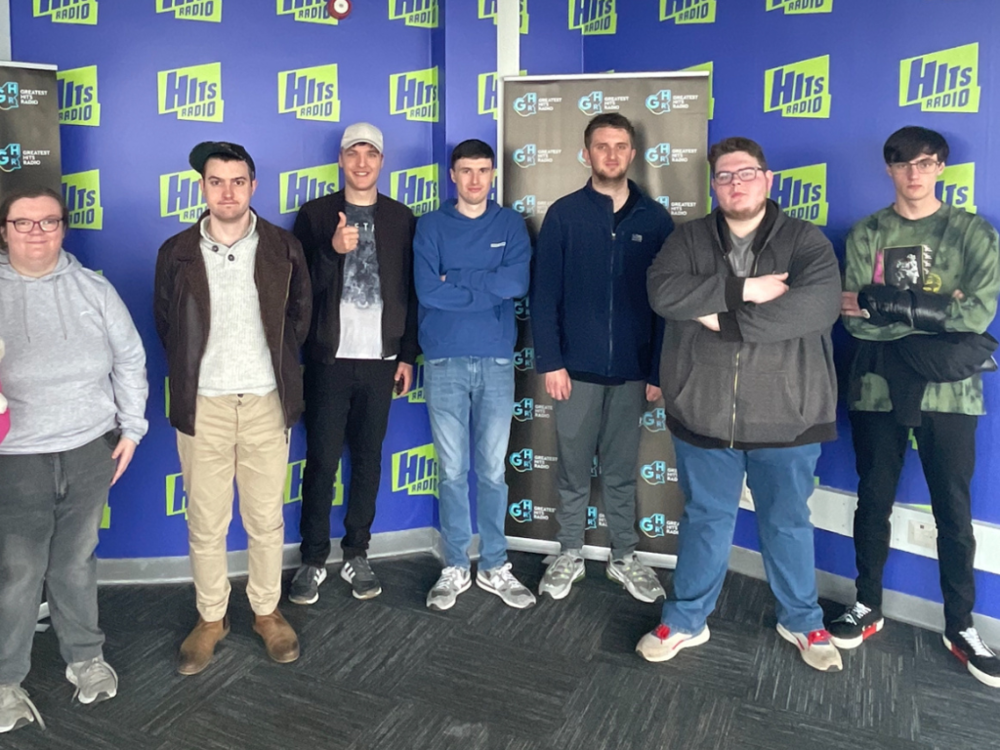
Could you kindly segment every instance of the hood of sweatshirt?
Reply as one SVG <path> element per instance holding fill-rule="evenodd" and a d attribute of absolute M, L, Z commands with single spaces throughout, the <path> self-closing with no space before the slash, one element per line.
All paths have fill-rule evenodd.
<path fill-rule="evenodd" d="M 31 323 L 28 311 L 28 293 L 36 291 L 52 294 L 58 317 L 58 321 L 64 339 L 69 338 L 65 314 L 60 299 L 59 286 L 67 275 L 83 268 L 82 264 L 71 254 L 61 249 L 55 269 L 45 276 L 36 278 L 24 276 L 15 270 L 7 258 L 0 259 L 0 283 L 5 291 L 0 293 L 16 295 L 20 300 L 21 321 L 25 337 L 31 342 Z"/>

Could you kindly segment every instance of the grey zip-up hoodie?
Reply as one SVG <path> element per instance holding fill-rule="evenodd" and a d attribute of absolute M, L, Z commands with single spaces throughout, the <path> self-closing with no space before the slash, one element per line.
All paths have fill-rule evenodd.
<path fill-rule="evenodd" d="M 0 363 L 0 380 L 10 408 L 11 431 L 0 446 L 0 454 L 35 454 L 61 452 L 80 447 L 113 429 L 120 428 L 123 436 L 139 442 L 149 427 L 144 415 L 148 389 L 143 345 L 128 311 L 110 282 L 99 274 L 84 268 L 74 256 L 62 250 L 54 272 L 40 278 L 27 278 L 14 270 L 5 256 L 0 256 L 0 334 L 6 342 L 6 355 Z"/>

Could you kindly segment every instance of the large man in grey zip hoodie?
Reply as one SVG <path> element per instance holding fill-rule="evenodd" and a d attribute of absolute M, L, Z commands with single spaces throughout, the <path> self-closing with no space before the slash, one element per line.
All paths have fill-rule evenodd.
<path fill-rule="evenodd" d="M 649 661 L 667 661 L 679 651 L 708 641 L 707 617 L 713 611 L 725 577 L 744 476 L 754 498 L 765 569 L 777 601 L 778 633 L 798 647 L 806 663 L 822 672 L 842 669 L 840 656 L 823 627 L 822 612 L 817 603 L 813 535 L 807 504 L 822 441 L 835 439 L 836 380 L 829 332 L 838 315 L 841 286 L 837 261 L 830 243 L 814 225 L 784 215 L 768 197 L 773 178 L 759 144 L 744 138 L 729 138 L 710 148 L 709 159 L 719 208 L 704 218 L 684 224 L 670 236 L 648 272 L 648 291 L 652 308 L 666 320 L 660 379 L 686 503 L 680 527 L 678 558 L 672 594 L 664 604 L 661 624 L 638 643 L 637 651 Z"/>

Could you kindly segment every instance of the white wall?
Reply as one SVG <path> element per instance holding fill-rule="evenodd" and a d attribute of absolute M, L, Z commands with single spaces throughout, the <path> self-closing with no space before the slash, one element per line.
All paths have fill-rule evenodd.
<path fill-rule="evenodd" d="M 11 42 L 10 25 L 9 0 L 0 0 L 0 60 L 8 61 L 11 60 Z"/>

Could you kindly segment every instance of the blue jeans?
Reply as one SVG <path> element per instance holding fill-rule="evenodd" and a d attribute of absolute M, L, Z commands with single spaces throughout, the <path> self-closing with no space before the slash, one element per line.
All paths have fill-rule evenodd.
<path fill-rule="evenodd" d="M 468 474 L 470 469 L 470 416 L 474 443 L 477 484 L 477 523 L 480 536 L 480 569 L 492 569 L 506 563 L 505 520 L 508 502 L 508 490 L 505 480 L 505 458 L 508 447 L 514 395 L 514 380 L 512 358 L 455 357 L 427 360 L 425 367 L 425 393 L 432 434 L 439 461 L 439 516 L 447 566 L 469 569 L 470 565 L 468 551 L 472 538 Z"/>
<path fill-rule="evenodd" d="M 748 451 L 698 448 L 674 437 L 679 479 L 686 501 L 679 529 L 678 560 L 673 579 L 673 592 L 663 606 L 662 622 L 676 632 L 700 633 L 716 604 L 727 570 L 744 474 L 754 499 L 763 561 L 770 586 L 775 596 L 778 622 L 792 632 L 809 632 L 824 628 L 816 585 L 813 528 L 807 503 L 814 487 L 814 469 L 821 451 L 819 444 Z"/>

